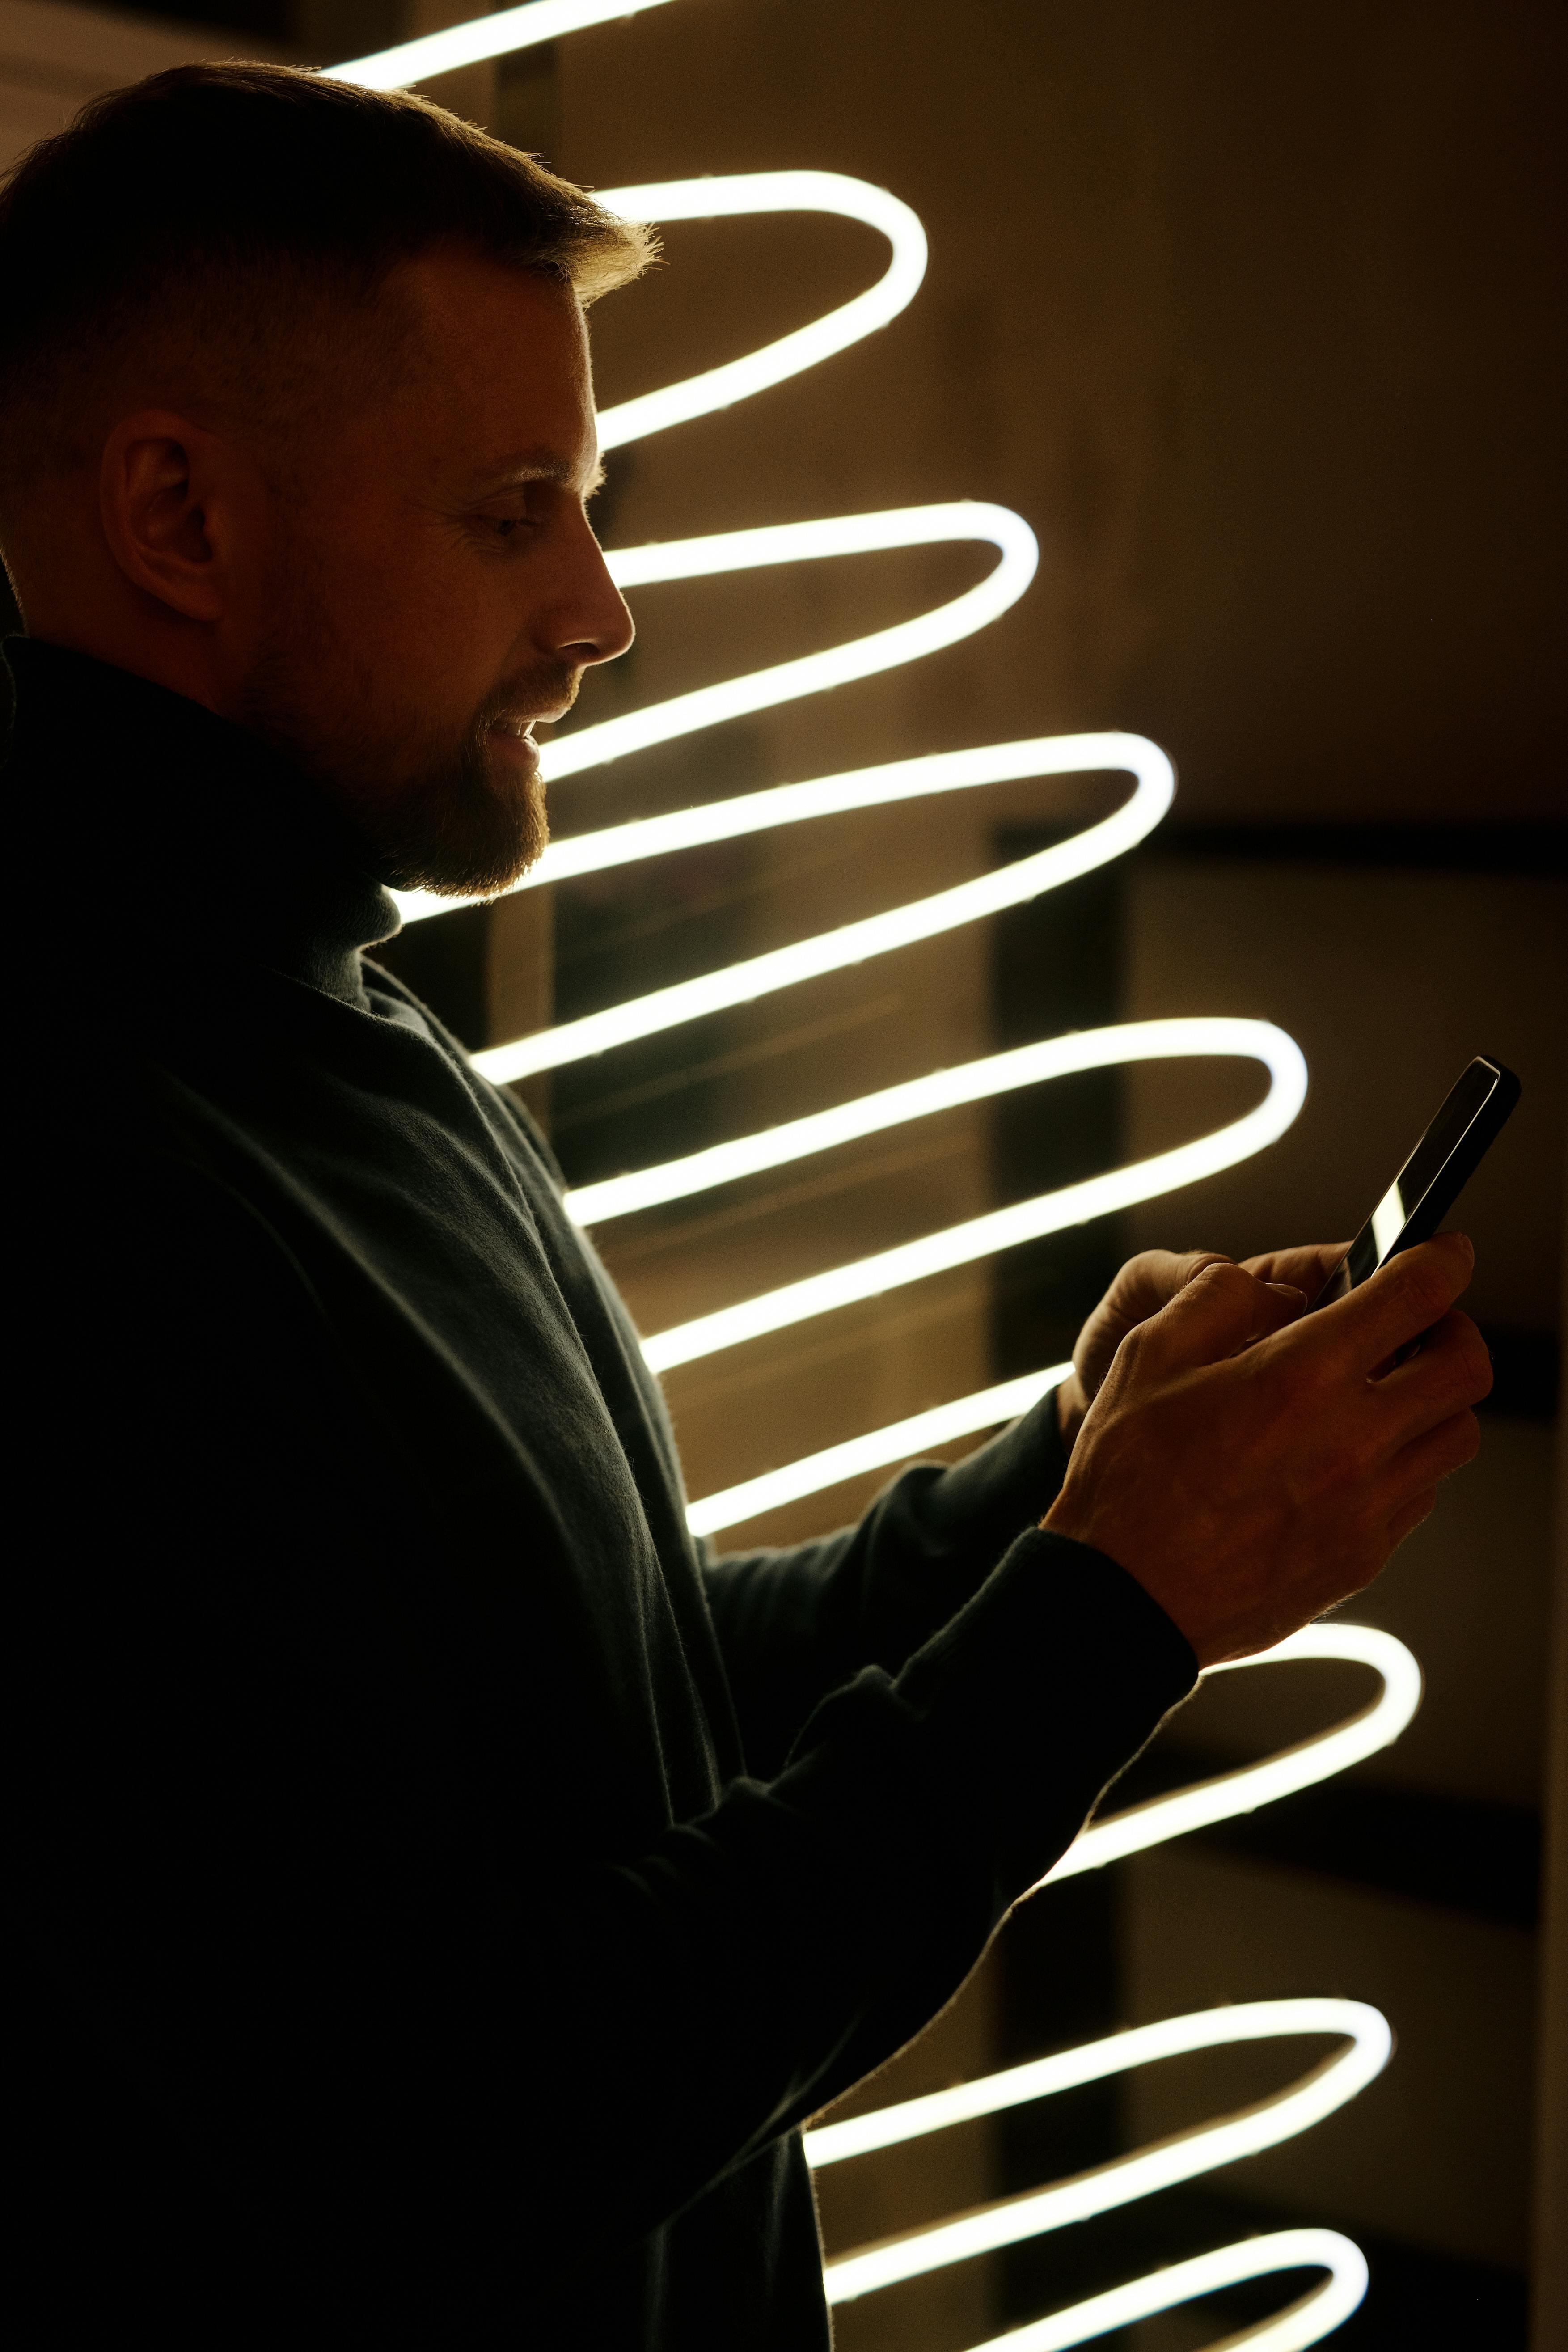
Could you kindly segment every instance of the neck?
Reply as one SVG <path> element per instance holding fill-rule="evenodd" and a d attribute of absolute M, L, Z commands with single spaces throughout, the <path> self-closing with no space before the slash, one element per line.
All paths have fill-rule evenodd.
<path fill-rule="evenodd" d="M 16 721 L 7 778 L 10 825 L 22 851 L 18 867 L 47 898 L 58 928 L 79 941 L 107 927 L 117 954 L 174 969 L 217 953 L 277 968 L 351 1002 L 363 1003 L 358 951 L 397 930 L 395 904 L 366 869 L 364 849 L 335 806 L 290 762 L 193 698 L 73 649 L 28 637 L 5 646 L 17 692 Z"/>

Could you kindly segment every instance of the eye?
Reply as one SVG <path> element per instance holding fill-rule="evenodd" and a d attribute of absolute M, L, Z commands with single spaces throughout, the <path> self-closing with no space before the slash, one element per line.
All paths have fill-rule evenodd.
<path fill-rule="evenodd" d="M 539 525 L 540 517 L 531 513 L 525 508 L 520 511 L 515 509 L 510 512 L 479 511 L 471 520 L 485 537 L 493 542 L 510 543 Z"/>

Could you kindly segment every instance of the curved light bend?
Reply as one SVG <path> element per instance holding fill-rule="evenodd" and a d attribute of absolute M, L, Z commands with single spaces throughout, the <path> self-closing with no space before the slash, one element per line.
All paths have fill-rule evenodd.
<path fill-rule="evenodd" d="M 1039 1885 L 1044 1886 L 1262 1806 L 1336 1775 L 1390 1745 L 1401 1735 L 1420 1706 L 1423 1685 L 1420 1665 L 1406 1645 L 1381 1629 L 1332 1621 L 1307 1626 L 1266 1652 L 1206 1670 L 1211 1675 L 1309 1659 L 1330 1659 L 1368 1665 L 1379 1675 L 1384 1687 L 1365 1709 L 1318 1735 L 1261 1760 L 1115 1813 L 1086 1829 Z"/>
<path fill-rule="evenodd" d="M 1293 1041 L 1268 1024 L 1237 1024 L 1252 1033 L 1247 1045 L 1230 1048 L 1267 1063 L 1272 1082 L 1263 1102 L 1240 1118 L 1194 1141 L 1094 1178 L 1003 1208 L 675 1326 L 645 1339 L 644 1353 L 654 1370 L 667 1370 L 902 1285 L 1113 1212 L 1191 1182 L 1251 1157 L 1286 1129 L 1297 1114 L 1306 1089 L 1305 1063 Z"/>
<path fill-rule="evenodd" d="M 801 212 L 826 214 L 862 222 L 886 236 L 892 251 L 883 276 L 872 288 L 801 328 L 734 361 L 602 411 L 597 423 L 602 452 L 736 404 L 816 365 L 882 327 L 907 307 L 921 285 L 928 259 L 923 225 L 910 206 L 883 188 L 837 173 L 793 170 L 654 183 L 595 192 L 595 202 L 630 220 L 657 223 Z"/>
<path fill-rule="evenodd" d="M 912 758 L 772 787 L 552 840 L 539 860 L 504 896 L 660 856 L 809 821 L 1004 782 L 1121 770 L 1163 789 L 1170 784 L 1170 762 L 1149 740 L 1115 730 L 1026 740 Z M 416 890 L 395 894 L 405 925 L 480 901 Z"/>
<path fill-rule="evenodd" d="M 1223 1016 L 1198 1016 L 1126 1024 L 1059 1036 L 957 1066 L 655 1166 L 568 1191 L 564 1205 L 576 1223 L 587 1227 L 765 1171 L 910 1121 L 1069 1074 L 1150 1060 L 1209 1056 L 1237 1056 L 1265 1060 L 1282 1092 L 1277 1112 L 1282 1128 L 1299 1109 L 1306 1090 L 1306 1066 L 1293 1040 L 1273 1024 Z"/>
<path fill-rule="evenodd" d="M 1133 2028 L 937 2092 L 806 2131 L 803 2137 L 807 2157 L 814 2168 L 846 2160 L 1165 2059 L 1202 2050 L 1290 2035 L 1347 2035 L 1351 2046 L 1321 2074 L 1317 2070 L 1301 2080 L 1336 2085 L 1332 2105 L 1342 2105 L 1386 2064 L 1393 2044 L 1387 2022 L 1374 2007 L 1342 1998 L 1309 1996 L 1255 2001 L 1201 2011 Z M 1279 2097 L 1295 2097 L 1299 2084 Z"/>
<path fill-rule="evenodd" d="M 977 2346 L 973 2352 L 1058 2352 L 1242 2282 L 1300 2268 L 1321 2268 L 1329 2273 L 1322 2284 L 1270 2319 L 1209 2347 L 1215 2352 L 1302 2352 L 1341 2326 L 1363 2301 L 1369 2281 L 1368 2266 L 1360 2248 L 1340 2232 L 1320 2228 L 1300 2228 L 1265 2234 L 1173 2265 Z"/>
<path fill-rule="evenodd" d="M 1026 900 L 1111 860 L 1152 831 L 1172 799 L 1174 774 L 1163 752 L 1136 738 L 1123 738 L 1128 748 L 1115 764 L 1137 772 L 1135 793 L 1113 815 L 1045 851 L 927 898 L 582 1017 L 474 1055 L 475 1067 L 500 1084 L 604 1052 L 617 1045 L 932 937 Z"/>
<path fill-rule="evenodd" d="M 541 772 L 551 782 L 710 727 L 900 667 L 961 641 L 993 622 L 1022 595 L 1034 576 L 1039 552 L 1034 532 L 1012 509 L 986 501 L 958 501 L 769 526 L 606 552 L 605 562 L 617 585 L 633 587 L 723 575 L 776 565 L 937 544 L 974 542 L 994 545 L 1000 558 L 985 579 L 931 611 L 856 639 L 700 688 L 569 733 L 541 748 Z"/>
<path fill-rule="evenodd" d="M 1381 2011 L 1355 2000 L 1310 1998 L 1251 2003 L 1162 2021 L 1000 2074 L 805 2135 L 807 2158 L 816 2167 L 1166 2058 L 1208 2048 L 1300 2034 L 1345 2036 L 1347 2046 L 1272 2096 L 1072 2177 L 847 2253 L 825 2266 L 829 2301 L 837 2305 L 919 2275 L 1091 2218 L 1280 2144 L 1318 2124 L 1352 2098 L 1383 2070 L 1392 2052 L 1393 2035 Z M 881 2137 L 867 2132 L 881 2123 Z"/>

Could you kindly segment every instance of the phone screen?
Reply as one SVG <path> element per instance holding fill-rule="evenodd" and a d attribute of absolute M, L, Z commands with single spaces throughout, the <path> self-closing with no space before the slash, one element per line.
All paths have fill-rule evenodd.
<path fill-rule="evenodd" d="M 1352 1244 L 1345 1263 L 1348 1287 L 1357 1286 L 1381 1265 L 1499 1084 L 1499 1072 L 1479 1060 L 1469 1066 Z"/>
<path fill-rule="evenodd" d="M 1519 1080 L 1502 1066 L 1479 1055 L 1470 1063 L 1316 1299 L 1312 1307 L 1331 1304 L 1367 1279 L 1397 1249 L 1434 1234 L 1519 1098 Z"/>

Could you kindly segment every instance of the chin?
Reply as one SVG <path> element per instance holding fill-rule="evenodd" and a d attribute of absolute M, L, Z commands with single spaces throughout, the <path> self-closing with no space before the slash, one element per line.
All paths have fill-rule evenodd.
<path fill-rule="evenodd" d="M 492 898 L 511 889 L 537 862 L 548 841 L 548 821 L 542 783 L 535 774 L 525 778 L 495 772 L 500 762 L 480 754 L 477 760 L 464 760 L 458 772 L 426 778 L 401 797 L 395 812 L 380 807 L 370 812 L 377 878 L 395 889 L 423 889 L 455 898 Z"/>

